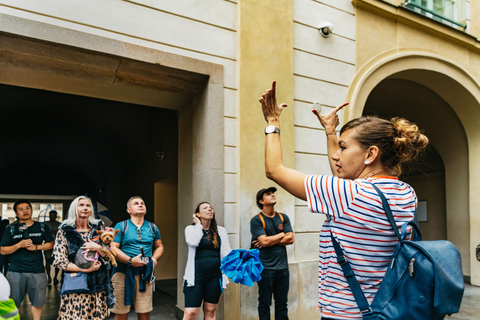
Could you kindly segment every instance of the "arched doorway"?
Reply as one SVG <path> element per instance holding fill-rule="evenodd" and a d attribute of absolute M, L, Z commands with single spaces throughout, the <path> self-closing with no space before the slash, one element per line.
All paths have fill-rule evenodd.
<path fill-rule="evenodd" d="M 358 71 L 353 82 L 348 97 L 352 104 L 348 112 L 350 119 L 370 110 L 379 114 L 389 116 L 403 116 L 415 122 L 427 132 L 432 146 L 438 153 L 443 161 L 445 181 L 446 238 L 455 244 L 461 253 L 464 271 L 467 281 L 472 275 L 472 283 L 480 281 L 480 270 L 470 263 L 474 260 L 472 249 L 474 243 L 480 240 L 473 231 L 480 212 L 476 203 L 478 197 L 474 191 L 478 188 L 476 179 L 477 169 L 474 164 L 479 161 L 477 154 L 479 146 L 475 141 L 479 140 L 480 132 L 477 125 L 480 118 L 479 106 L 480 88 L 472 76 L 459 65 L 442 57 L 423 52 L 405 52 L 401 53 L 391 52 L 375 59 Z M 426 177 L 412 181 L 423 189 L 422 184 L 433 191 L 432 185 L 438 186 L 443 178 L 439 159 L 432 154 L 430 158 L 436 162 L 440 173 L 435 175 L 435 181 L 428 181 Z M 437 190 L 437 195 L 442 192 Z"/>

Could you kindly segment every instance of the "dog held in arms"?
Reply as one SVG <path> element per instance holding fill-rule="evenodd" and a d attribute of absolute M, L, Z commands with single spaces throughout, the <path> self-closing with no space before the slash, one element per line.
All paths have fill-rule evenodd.
<path fill-rule="evenodd" d="M 115 255 L 116 255 L 114 251 L 112 251 L 110 245 L 113 240 L 120 230 L 116 230 L 108 227 L 103 230 L 98 230 L 96 231 L 99 236 L 91 239 L 101 245 L 105 254 L 110 258 L 112 265 L 117 266 Z M 99 254 L 97 251 L 79 250 L 78 251 L 75 258 L 75 264 L 79 267 L 83 269 L 87 269 L 91 266 L 94 261 L 98 260 Z"/>

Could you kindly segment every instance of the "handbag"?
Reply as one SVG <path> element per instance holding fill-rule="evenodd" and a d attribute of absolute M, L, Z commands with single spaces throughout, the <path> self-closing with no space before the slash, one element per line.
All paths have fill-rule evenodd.
<path fill-rule="evenodd" d="M 388 267 L 378 291 L 371 305 L 369 305 L 352 269 L 339 244 L 331 234 L 332 242 L 340 265 L 364 320 L 436 320 L 444 319 L 445 315 L 458 312 L 464 292 L 464 281 L 460 254 L 454 245 L 445 240 L 435 241 L 421 241 L 421 236 L 419 228 L 413 221 L 403 224 L 400 233 L 397 227 L 388 202 L 384 195 L 376 186 L 372 184 L 382 200 L 382 204 L 390 223 L 400 241 L 394 249 L 393 258 Z M 413 241 L 406 240 L 407 228 L 410 224 L 416 232 L 417 236 Z"/>
<path fill-rule="evenodd" d="M 76 273 L 65 273 L 63 281 L 60 292 L 60 295 L 74 293 L 80 293 L 89 291 L 87 280 L 87 274 L 82 272 Z"/>

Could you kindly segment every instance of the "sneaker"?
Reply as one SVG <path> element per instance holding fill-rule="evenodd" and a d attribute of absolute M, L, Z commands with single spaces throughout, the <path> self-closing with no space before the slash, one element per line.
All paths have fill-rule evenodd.
<path fill-rule="evenodd" d="M 52 285 L 52 279 L 50 278 L 48 278 L 47 283 L 48 286 Z"/>
<path fill-rule="evenodd" d="M 59 281 L 59 280 L 55 278 L 54 280 L 54 284 L 55 286 L 58 285 Z"/>

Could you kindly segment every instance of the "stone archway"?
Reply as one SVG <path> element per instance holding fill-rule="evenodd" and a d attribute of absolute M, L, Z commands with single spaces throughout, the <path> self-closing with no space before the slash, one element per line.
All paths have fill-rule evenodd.
<path fill-rule="evenodd" d="M 480 119 L 480 86 L 473 76 L 460 65 L 441 56 L 423 52 L 390 52 L 373 59 L 358 71 L 350 88 L 347 99 L 351 102 L 347 117 L 350 119 L 361 115 L 371 92 L 384 80 L 395 81 L 407 81 L 423 87 L 432 92 L 449 106 L 454 116 L 458 121 L 452 133 L 450 126 L 456 120 L 448 117 L 439 118 L 434 109 L 429 109 L 421 104 L 419 111 L 425 111 L 419 126 L 429 126 L 441 129 L 442 125 L 449 126 L 447 130 L 440 130 L 432 136 L 433 141 L 445 164 L 447 227 L 447 238 L 458 247 L 462 255 L 464 273 L 467 277 L 471 276 L 471 283 L 480 284 L 480 269 L 473 264 L 475 260 L 473 249 L 480 241 L 480 237 L 476 231 L 480 226 L 480 213 L 478 195 L 480 184 L 478 179 L 480 172 L 476 165 L 480 159 L 480 132 L 478 124 Z"/>

